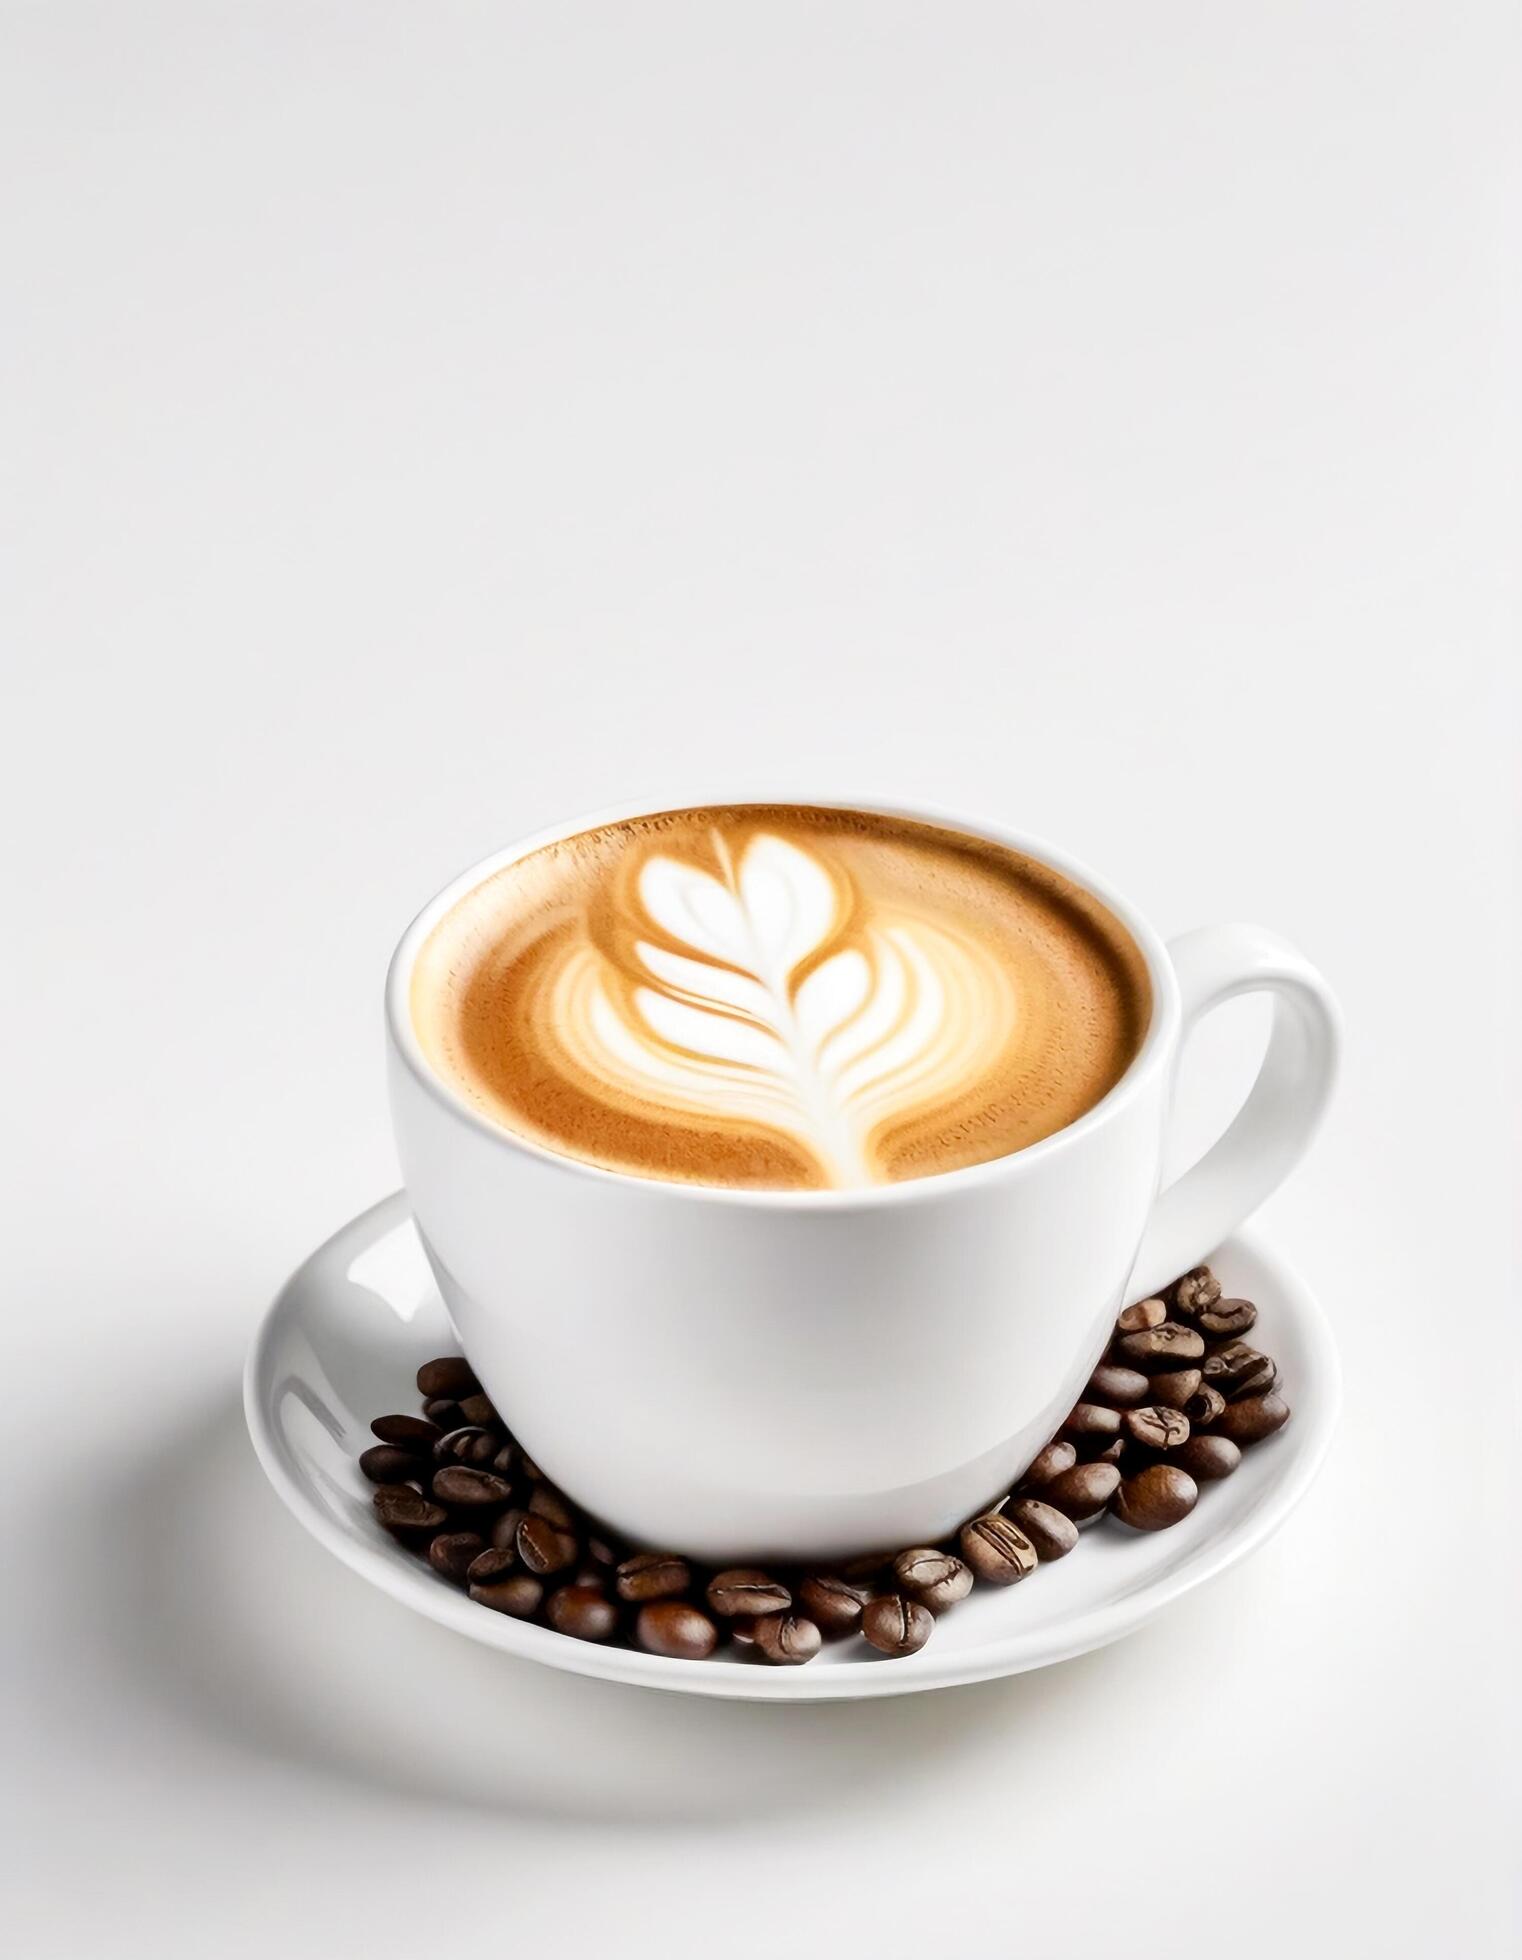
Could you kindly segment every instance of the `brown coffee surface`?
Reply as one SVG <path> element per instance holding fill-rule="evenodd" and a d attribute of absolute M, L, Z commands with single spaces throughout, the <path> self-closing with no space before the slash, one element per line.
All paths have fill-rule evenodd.
<path fill-rule="evenodd" d="M 1146 962 L 1125 928 L 1096 898 L 1044 864 L 984 839 L 892 816 L 786 804 L 691 808 L 602 826 L 532 852 L 478 884 L 436 925 L 419 954 L 410 984 L 413 1027 L 433 1070 L 484 1116 L 534 1143 L 606 1169 L 682 1182 L 751 1188 L 856 1189 L 955 1170 L 1020 1150 L 1076 1121 L 1115 1085 L 1139 1049 L 1152 1011 Z"/>

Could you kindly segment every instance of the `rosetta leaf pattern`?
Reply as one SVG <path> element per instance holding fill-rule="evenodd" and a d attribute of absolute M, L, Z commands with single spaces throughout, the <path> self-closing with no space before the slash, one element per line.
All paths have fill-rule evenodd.
<path fill-rule="evenodd" d="M 894 1118 L 948 1100 L 977 1067 L 986 1040 L 1013 1012 L 1005 979 L 986 952 L 931 920 L 892 913 L 859 918 L 844 874 L 794 843 L 763 833 L 748 839 L 736 858 L 715 832 L 716 870 L 668 856 L 652 856 L 640 870 L 628 969 L 611 976 L 602 955 L 584 945 L 565 971 L 564 1021 L 578 1031 L 579 1060 L 611 1086 L 667 1109 L 781 1133 L 809 1152 L 829 1185 L 851 1188 L 880 1181 L 873 1137 Z"/>

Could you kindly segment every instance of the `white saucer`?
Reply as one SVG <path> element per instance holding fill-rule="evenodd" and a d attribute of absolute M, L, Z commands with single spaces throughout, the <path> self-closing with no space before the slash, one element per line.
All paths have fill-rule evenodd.
<path fill-rule="evenodd" d="M 370 1489 L 355 1464 L 375 1414 L 415 1407 L 414 1372 L 424 1359 L 459 1348 L 414 1230 L 404 1193 L 396 1193 L 350 1223 L 306 1260 L 270 1308 L 250 1351 L 245 1373 L 245 1413 L 259 1460 L 282 1499 L 316 1539 L 357 1572 L 406 1605 L 485 1644 L 568 1671 L 700 1695 L 770 1701 L 824 1701 L 899 1694 L 1007 1675 L 1060 1661 L 1113 1641 L 1262 1544 L 1306 1491 L 1328 1448 L 1340 1401 L 1339 1364 L 1329 1328 L 1310 1290 L 1280 1259 L 1249 1237 L 1232 1238 L 1211 1259 L 1229 1293 L 1257 1301 L 1264 1346 L 1277 1358 L 1295 1416 L 1281 1433 L 1250 1452 L 1230 1480 L 1205 1487 L 1194 1515 L 1162 1534 L 1131 1534 L 1110 1523 L 1087 1531 L 1072 1555 L 1010 1590 L 981 1588 L 939 1622 L 928 1648 L 904 1661 L 872 1657 L 860 1640 L 831 1646 L 805 1668 L 775 1669 L 752 1659 L 687 1662 L 586 1643 L 483 1609 L 390 1540 L 374 1520 Z"/>

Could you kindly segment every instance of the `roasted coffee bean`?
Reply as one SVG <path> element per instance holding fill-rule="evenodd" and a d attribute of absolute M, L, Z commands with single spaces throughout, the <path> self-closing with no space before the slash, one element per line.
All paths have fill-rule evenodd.
<path fill-rule="evenodd" d="M 1040 1561 L 1050 1562 L 1063 1556 L 1077 1544 L 1079 1535 L 1077 1525 L 1062 1512 L 1039 1498 L 1028 1497 L 1014 1500 L 1007 1515 L 1032 1544 Z"/>
<path fill-rule="evenodd" d="M 778 1611 L 755 1618 L 751 1625 L 751 1636 L 757 1652 L 772 1665 L 802 1665 L 816 1656 L 822 1644 L 821 1630 L 811 1619 L 788 1611 Z"/>
<path fill-rule="evenodd" d="M 1168 1317 L 1166 1304 L 1161 1298 L 1151 1297 L 1124 1307 L 1116 1320 L 1117 1329 L 1123 1334 L 1142 1332 L 1161 1325 Z"/>
<path fill-rule="evenodd" d="M 1205 1354 L 1205 1341 L 1195 1329 L 1173 1322 L 1165 1321 L 1157 1326 L 1123 1336 L 1115 1343 L 1120 1356 L 1148 1374 L 1174 1369 L 1199 1360 Z"/>
<path fill-rule="evenodd" d="M 526 1573 L 519 1572 L 492 1583 L 480 1584 L 472 1583 L 469 1588 L 470 1597 L 486 1607 L 520 1619 L 530 1618 L 540 1607 L 545 1592 L 541 1580 Z"/>
<path fill-rule="evenodd" d="M 517 1557 L 529 1571 L 541 1576 L 564 1572 L 577 1561 L 579 1550 L 576 1538 L 548 1521 L 530 1514 L 520 1523 L 515 1542 Z"/>
<path fill-rule="evenodd" d="M 1134 1369 L 1103 1361 L 1095 1369 L 1086 1387 L 1084 1399 L 1122 1409 L 1139 1405 L 1148 1399 L 1149 1389 L 1147 1376 Z"/>
<path fill-rule="evenodd" d="M 406 1450 L 386 1444 L 379 1444 L 363 1450 L 358 1460 L 363 1475 L 373 1483 L 381 1485 L 402 1484 L 425 1475 L 427 1467 L 417 1456 Z"/>
<path fill-rule="evenodd" d="M 440 1433 L 444 1433 L 464 1425 L 464 1418 L 460 1413 L 458 1403 L 449 1398 L 432 1398 L 424 1403 L 424 1415 Z"/>
<path fill-rule="evenodd" d="M 531 1514 L 545 1518 L 562 1530 L 573 1530 L 578 1520 L 574 1508 L 560 1491 L 548 1483 L 541 1482 L 533 1486 L 529 1498 L 528 1509 Z"/>
<path fill-rule="evenodd" d="M 958 1537 L 962 1558 L 978 1578 L 996 1585 L 1011 1585 L 1027 1577 L 1038 1563 L 1035 1547 L 1021 1529 L 1009 1519 L 997 1514 L 985 1514 L 964 1525 Z M 1065 1477 L 1077 1475 L 1081 1466 L 1075 1466 L 1044 1487 L 1048 1492 Z"/>
<path fill-rule="evenodd" d="M 1229 1402 L 1274 1394 L 1282 1391 L 1282 1379 L 1277 1364 L 1268 1358 L 1268 1368 L 1259 1371 L 1241 1384 L 1227 1398 Z"/>
<path fill-rule="evenodd" d="M 1275 1433 L 1288 1420 L 1290 1413 L 1289 1405 L 1277 1394 L 1270 1393 L 1246 1397 L 1230 1402 L 1212 1426 L 1212 1434 L 1223 1437 L 1241 1446 L 1250 1446 Z"/>
<path fill-rule="evenodd" d="M 502 1548 L 488 1547 L 480 1550 L 468 1568 L 467 1577 L 471 1585 L 495 1584 L 519 1567 L 515 1551 L 509 1547 Z"/>
<path fill-rule="evenodd" d="M 853 1583 L 871 1581 L 879 1575 L 891 1560 L 892 1552 L 873 1552 L 856 1557 L 841 1567 L 842 1576 Z"/>
<path fill-rule="evenodd" d="M 376 1489 L 372 1499 L 377 1519 L 389 1530 L 399 1533 L 437 1532 L 447 1521 L 445 1509 L 425 1496 L 405 1485 L 389 1485 Z"/>
<path fill-rule="evenodd" d="M 509 1441 L 501 1446 L 492 1460 L 491 1467 L 494 1473 L 509 1481 L 517 1474 L 518 1456 L 514 1445 Z"/>
<path fill-rule="evenodd" d="M 424 1398 L 449 1398 L 457 1400 L 480 1392 L 480 1384 L 466 1360 L 460 1356 L 445 1356 L 429 1361 L 419 1368 L 416 1379 L 418 1391 Z"/>
<path fill-rule="evenodd" d="M 1076 1523 L 1081 1523 L 1103 1511 L 1120 1482 L 1120 1471 L 1111 1463 L 1081 1463 L 1051 1481 L 1042 1491 L 1042 1498 Z"/>
<path fill-rule="evenodd" d="M 763 1571 L 751 1568 L 732 1568 L 719 1572 L 709 1583 L 706 1592 L 708 1607 L 725 1619 L 743 1616 L 757 1618 L 766 1615 L 785 1613 L 792 1603 L 792 1596 L 788 1588 Z"/>
<path fill-rule="evenodd" d="M 1221 1298 L 1221 1286 L 1208 1266 L 1201 1266 L 1184 1275 L 1175 1285 L 1172 1295 L 1175 1312 L 1187 1318 L 1213 1306 Z"/>
<path fill-rule="evenodd" d="M 593 1566 L 601 1569 L 607 1575 L 611 1575 L 620 1563 L 619 1553 L 614 1546 L 600 1536 L 592 1535 L 586 1539 L 584 1549 L 589 1562 Z"/>
<path fill-rule="evenodd" d="M 1182 1409 L 1199 1389 L 1203 1378 L 1200 1368 L 1187 1368 L 1158 1374 L 1151 1377 L 1147 1402 L 1154 1406 Z"/>
<path fill-rule="evenodd" d="M 692 1584 L 692 1572 L 686 1561 L 673 1555 L 646 1553 L 626 1559 L 617 1569 L 616 1588 L 620 1597 L 627 1601 L 642 1603 L 662 1600 L 687 1592 Z"/>
<path fill-rule="evenodd" d="M 1021 1481 L 1022 1487 L 1038 1488 L 1055 1476 L 1072 1467 L 1077 1460 L 1077 1452 L 1071 1442 L 1055 1441 L 1050 1443 L 1033 1459 Z M 1144 1382 L 1145 1378 L 1137 1377 Z"/>
<path fill-rule="evenodd" d="M 542 1517 L 529 1513 L 520 1523 L 515 1540 L 517 1555 L 527 1569 L 538 1575 L 552 1574 L 562 1571 L 575 1561 L 578 1549 L 575 1537 Z"/>
<path fill-rule="evenodd" d="M 543 1479 L 543 1473 L 535 1461 L 520 1449 L 518 1453 L 518 1469 L 522 1476 L 532 1482 L 537 1482 Z"/>
<path fill-rule="evenodd" d="M 471 1532 L 444 1532 L 433 1537 L 428 1544 L 428 1560 L 435 1570 L 456 1584 L 465 1585 L 468 1570 L 472 1562 L 485 1548 L 478 1534 Z"/>
<path fill-rule="evenodd" d="M 527 1513 L 523 1507 L 514 1505 L 502 1512 L 493 1520 L 489 1534 L 490 1542 L 495 1549 L 515 1550 L 518 1527 Z"/>
<path fill-rule="evenodd" d="M 965 1598 L 972 1590 L 974 1574 L 968 1565 L 950 1553 L 927 1548 L 901 1552 L 894 1561 L 893 1574 L 900 1588 L 935 1613 L 941 1612 Z"/>
<path fill-rule="evenodd" d="M 556 1630 L 570 1637 L 595 1642 L 607 1641 L 615 1631 L 618 1619 L 617 1609 L 600 1588 L 585 1584 L 574 1584 L 559 1589 L 550 1596 L 547 1608 L 547 1619 Z"/>
<path fill-rule="evenodd" d="M 483 1469 L 494 1462 L 500 1448 L 500 1438 L 496 1434 L 476 1426 L 464 1426 L 441 1436 L 435 1446 L 435 1458 L 439 1463 L 456 1462 Z"/>
<path fill-rule="evenodd" d="M 406 1414 L 393 1414 L 376 1418 L 370 1425 L 372 1432 L 381 1442 L 425 1457 L 431 1453 L 441 1434 L 436 1425 L 419 1417 Z"/>
<path fill-rule="evenodd" d="M 1102 1450 L 1086 1456 L 1084 1461 L 1100 1464 L 1119 1464 L 1127 1447 L 1124 1437 L 1117 1437 Z"/>
<path fill-rule="evenodd" d="M 753 1645 L 755 1638 L 755 1622 L 748 1617 L 742 1616 L 729 1623 L 728 1631 L 731 1642 L 744 1647 Z"/>
<path fill-rule="evenodd" d="M 1197 1314 L 1197 1324 L 1202 1332 L 1213 1339 L 1243 1335 L 1251 1331 L 1258 1318 L 1256 1306 L 1247 1299 L 1219 1299 L 1214 1306 Z"/>
<path fill-rule="evenodd" d="M 1163 1451 L 1174 1449 L 1189 1439 L 1190 1421 L 1179 1411 L 1167 1407 L 1151 1406 L 1127 1412 L 1125 1420 L 1127 1433 L 1131 1440 L 1148 1449 Z"/>
<path fill-rule="evenodd" d="M 1183 1405 L 1183 1411 L 1195 1428 L 1204 1428 L 1219 1416 L 1226 1405 L 1224 1396 L 1215 1387 L 1204 1383 Z"/>
<path fill-rule="evenodd" d="M 439 1501 L 455 1507 L 470 1508 L 488 1508 L 507 1504 L 512 1497 L 511 1486 L 490 1472 L 460 1464 L 451 1463 L 437 1470 L 432 1481 L 432 1493 Z"/>
<path fill-rule="evenodd" d="M 1241 1448 L 1225 1436 L 1214 1434 L 1195 1434 L 1184 1445 L 1171 1455 L 1170 1459 L 1198 1481 L 1215 1481 L 1230 1475 L 1241 1462 Z"/>
<path fill-rule="evenodd" d="M 718 1635 L 714 1623 L 704 1612 L 689 1604 L 668 1598 L 642 1605 L 635 1621 L 635 1637 L 638 1645 L 649 1652 L 673 1658 L 699 1660 L 708 1657 L 717 1645 Z"/>
<path fill-rule="evenodd" d="M 1280 1375 L 1276 1362 L 1266 1354 L 1258 1366 L 1246 1372 L 1227 1392 L 1228 1402 L 1254 1397 L 1260 1397 L 1276 1391 L 1280 1385 Z"/>
<path fill-rule="evenodd" d="M 460 1402 L 461 1414 L 468 1425 L 485 1427 L 501 1427 L 501 1420 L 494 1405 L 486 1395 L 480 1392 L 463 1397 Z"/>
<path fill-rule="evenodd" d="M 929 1610 L 918 1601 L 899 1594 L 888 1594 L 872 1599 L 863 1611 L 862 1631 L 867 1640 L 882 1653 L 891 1657 L 905 1657 L 923 1648 L 933 1631 L 934 1619 Z"/>
<path fill-rule="evenodd" d="M 1270 1358 L 1243 1341 L 1232 1341 L 1212 1352 L 1203 1365 L 1203 1379 L 1229 1399 L 1275 1367 Z"/>
<path fill-rule="evenodd" d="M 1089 1447 L 1102 1448 L 1121 1433 L 1121 1416 L 1117 1410 L 1095 1403 L 1080 1402 L 1069 1414 L 1062 1426 L 1062 1435 L 1082 1448 Z"/>
<path fill-rule="evenodd" d="M 798 1587 L 798 1603 L 829 1639 L 843 1637 L 859 1629 L 868 1594 L 844 1578 L 834 1574 L 816 1574 L 804 1578 Z"/>
<path fill-rule="evenodd" d="M 1111 1501 L 1111 1513 L 1125 1524 L 1139 1531 L 1153 1531 L 1166 1528 L 1178 1522 L 1192 1511 L 1198 1499 L 1197 1485 L 1189 1473 L 1170 1463 L 1152 1465 L 1127 1478 L 1115 1492 Z"/>

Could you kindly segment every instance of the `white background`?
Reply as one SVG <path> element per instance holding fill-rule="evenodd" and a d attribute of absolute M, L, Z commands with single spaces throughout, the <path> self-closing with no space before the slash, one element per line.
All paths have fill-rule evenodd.
<path fill-rule="evenodd" d="M 1512 1475 L 1518 1342 L 1507 1264 L 1517 1136 L 1516 699 L 1507 561 L 1516 546 L 1516 15 L 1509 5 L 1286 4 L 26 6 L 0 13 L 6 539 L 3 819 L 7 1405 L 6 1928 L 18 1955 L 316 1955 L 598 1947 L 626 1954 L 924 1953 L 1501 1955 L 1515 1872 Z M 395 1183 L 380 1071 L 379 977 L 400 925 L 457 868 L 528 827 L 694 777 L 929 798 L 1061 839 L 1172 930 L 1233 914 L 1281 927 L 1326 967 L 1348 1013 L 1348 1070 L 1329 1128 L 1263 1223 L 1323 1293 L 1345 1340 L 1347 1416 L 1323 1481 L 1271 1549 L 1122 1645 L 1040 1676 L 901 1702 L 780 1711 L 666 1700 L 524 1668 L 413 1619 L 324 1558 L 264 1488 L 240 1428 L 236 1372 L 263 1304 L 315 1242 Z M 1196 1046 L 1184 1141 L 1201 1142 L 1246 1078 L 1259 1025 L 1239 1011 Z"/>

